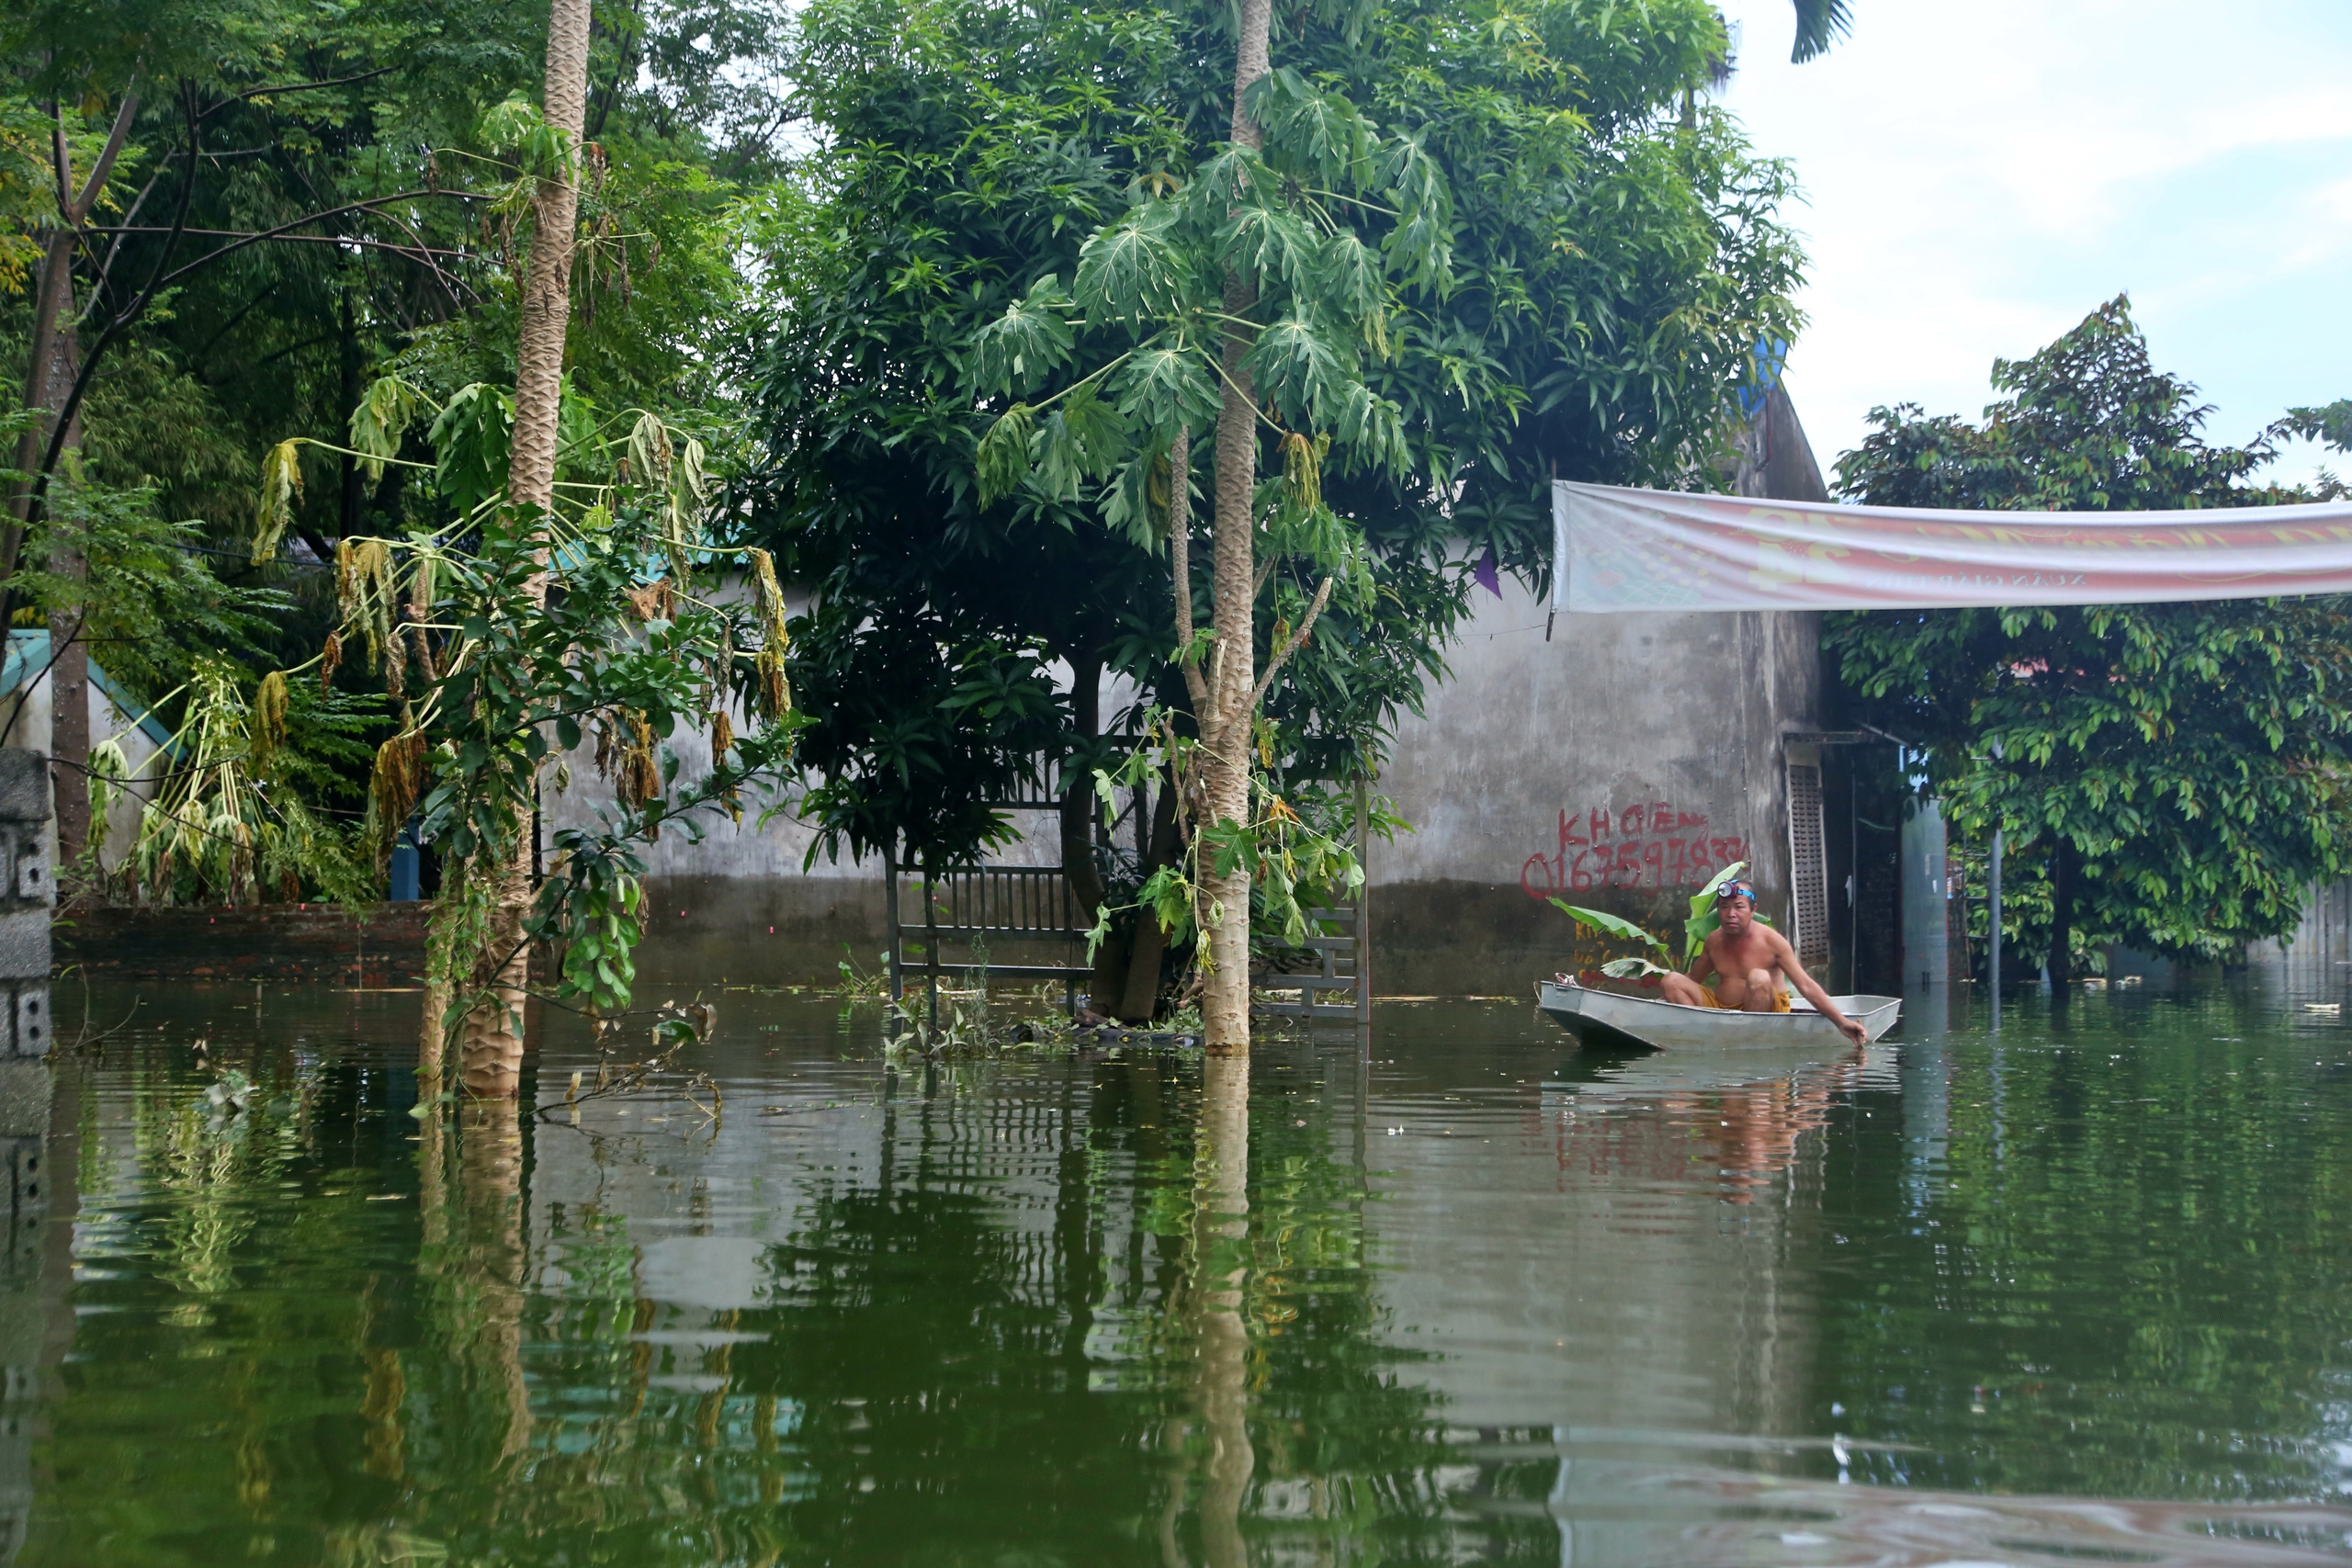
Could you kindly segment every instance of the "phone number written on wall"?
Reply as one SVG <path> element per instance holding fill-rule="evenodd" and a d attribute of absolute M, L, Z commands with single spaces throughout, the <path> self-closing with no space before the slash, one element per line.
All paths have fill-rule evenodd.
<path fill-rule="evenodd" d="M 1722 867 L 1749 858 L 1744 837 L 1710 834 L 1708 816 L 1681 810 L 1671 801 L 1634 803 L 1614 811 L 1600 806 L 1577 813 L 1559 811 L 1555 851 L 1531 854 L 1523 863 L 1520 884 L 1528 897 L 1538 901 L 1559 894 L 1609 888 L 1632 890 L 1704 886 Z"/>

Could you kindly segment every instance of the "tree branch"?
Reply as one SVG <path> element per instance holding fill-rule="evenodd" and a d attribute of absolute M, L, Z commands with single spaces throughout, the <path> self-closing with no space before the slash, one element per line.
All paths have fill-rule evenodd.
<path fill-rule="evenodd" d="M 390 73 L 397 66 L 387 66 L 345 77 L 286 85 L 257 87 L 232 96 L 206 110 L 198 118 L 203 118 L 232 104 L 257 98 L 356 84 Z"/>
<path fill-rule="evenodd" d="M 429 196 L 456 194 L 423 187 L 379 197 L 374 197 L 312 213 L 266 231 L 252 233 L 195 258 L 160 278 L 147 292 L 151 295 L 157 288 L 167 286 L 187 274 L 248 245 L 288 234 L 291 231 L 350 212 L 370 210 L 378 206 Z M 175 237 L 185 231 L 183 224 L 176 220 L 171 231 Z M 143 299 L 137 307 L 143 310 Z"/>
<path fill-rule="evenodd" d="M 1198 719 L 1206 717 L 1208 688 L 1190 654 L 1194 637 L 1190 573 L 1189 431 L 1181 425 L 1170 441 L 1169 458 L 1170 472 L 1170 515 L 1175 627 L 1178 660 Z"/>
<path fill-rule="evenodd" d="M 119 254 L 123 242 L 123 231 L 117 230 L 102 261 L 97 264 L 91 291 L 93 307 L 107 289 L 114 262 Z M 158 181 L 174 159 L 168 155 L 160 162 L 124 214 L 124 221 L 127 225 L 135 220 Z"/>
<path fill-rule="evenodd" d="M 100 154 L 81 189 L 65 213 L 69 226 L 78 226 L 86 216 L 108 177 L 128 135 L 140 100 L 135 93 L 127 92 Z M 61 152 L 61 171 L 64 165 Z"/>
<path fill-rule="evenodd" d="M 109 321 L 85 355 L 68 394 L 56 413 L 54 425 L 30 485 L 22 521 L 13 520 L 0 536 L 0 634 L 12 623 L 14 593 L 10 585 L 16 574 L 24 534 L 41 514 L 50 480 L 97 364 L 110 341 L 143 310 L 159 288 L 192 201 L 200 132 L 193 85 L 185 84 L 182 88 L 189 142 L 189 164 L 172 228 L 146 287 Z"/>
<path fill-rule="evenodd" d="M 56 191 L 56 202 L 61 218 L 71 226 L 72 187 L 69 147 L 64 128 L 62 104 L 52 101 L 51 107 L 52 120 L 52 170 Z"/>
<path fill-rule="evenodd" d="M 1269 691 L 1275 677 L 1286 660 L 1304 642 L 1329 600 L 1336 580 L 1328 575 L 1320 584 L 1306 617 L 1282 648 L 1274 651 L 1250 698 L 1247 712 L 1254 714 Z"/>
<path fill-rule="evenodd" d="M 413 256 L 443 255 L 461 258 L 469 254 L 466 251 L 387 242 L 349 234 L 315 235 L 200 229 L 187 229 L 178 231 L 192 236 L 233 238 L 242 241 L 271 240 L 277 243 L 309 243 L 352 245 Z M 84 231 L 90 233 L 120 235 L 172 232 L 169 227 L 159 225 L 90 227 Z M 190 265 L 210 259 L 212 252 Z"/>

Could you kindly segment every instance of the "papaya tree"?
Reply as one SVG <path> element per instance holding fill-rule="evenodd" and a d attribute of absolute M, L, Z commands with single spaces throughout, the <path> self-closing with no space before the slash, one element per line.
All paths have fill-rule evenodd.
<path fill-rule="evenodd" d="M 408 468 L 448 503 L 447 521 L 400 536 L 345 537 L 334 561 L 339 623 L 315 660 L 266 678 L 258 734 L 282 739 L 289 679 L 332 683 L 344 667 L 364 665 L 400 705 L 399 731 L 375 752 L 367 827 L 379 860 L 406 823 L 441 856 L 442 882 L 428 937 L 428 1009 L 422 1076 L 436 1093 L 449 1041 L 462 1041 L 462 1084 L 470 1096 L 514 1094 L 515 1063 L 478 1047 L 483 1032 L 519 1039 L 534 945 L 563 952 L 554 996 L 616 1025 L 630 1008 L 642 910 L 643 847 L 667 830 L 695 837 L 716 813 L 735 818 L 788 774 L 797 728 L 786 675 L 785 598 L 767 552 L 714 539 L 706 524 L 712 490 L 700 441 L 645 409 L 603 414 L 581 394 L 560 398 L 539 511 L 530 527 L 515 526 L 508 498 L 519 400 L 477 383 L 441 404 L 400 381 L 380 381 L 354 413 L 351 456 L 374 468 Z M 566 787 L 570 756 L 592 742 L 595 768 L 613 784 L 616 804 L 594 829 L 568 828 L 552 835 L 545 874 L 537 874 L 536 807 L 543 779 Z M 669 741 L 682 726 L 707 733 L 713 762 L 700 777 L 684 778 Z M 286 494 L 265 485 L 255 553 L 266 555 L 287 518 Z M 429 422 L 430 463 L 399 456 L 409 426 Z M 696 571 L 733 573 L 749 594 L 717 596 Z M 265 476 L 290 468 L 299 437 L 272 450 Z"/>
<path fill-rule="evenodd" d="M 1251 830 L 1256 721 L 1267 691 L 1342 583 L 1360 604 L 1372 591 L 1360 546 L 1321 498 L 1325 460 L 1396 472 L 1406 459 L 1400 408 L 1365 385 L 1361 361 L 1381 348 L 1393 291 L 1401 279 L 1434 280 L 1448 265 L 1449 196 L 1434 164 L 1412 135 L 1381 130 L 1341 96 L 1265 62 L 1271 0 L 1246 0 L 1240 10 L 1230 138 L 1179 189 L 1149 189 L 1086 242 L 1068 288 L 1047 276 L 978 335 L 970 360 L 978 392 L 1012 400 L 978 445 L 978 464 L 983 502 L 1031 483 L 1069 498 L 1081 476 L 1125 483 L 1132 525 L 1165 530 L 1170 547 L 1177 657 L 1199 735 L 1202 767 L 1193 802 L 1205 947 L 1203 1015 L 1210 1048 L 1248 1045 L 1250 868 L 1240 840 Z M 1211 626 L 1195 634 L 1191 590 L 1190 444 L 1194 426 L 1214 430 Z M 1298 556 L 1319 580 L 1311 595 L 1277 596 L 1277 632 L 1262 673 L 1255 660 L 1261 518 L 1271 557 Z M 1080 329 L 1127 339 L 1124 351 L 1033 404 L 1028 397 L 1069 365 Z M 1284 468 L 1277 493 L 1259 495 L 1260 424 L 1273 435 Z M 1394 217 L 1384 235 L 1354 217 L 1365 207 Z M 1153 517 L 1154 475 L 1166 502 Z"/>
<path fill-rule="evenodd" d="M 532 220 L 518 321 L 514 423 L 503 509 L 486 530 L 492 555 L 514 539 L 525 559 L 541 562 L 550 541 L 561 382 L 571 299 L 582 140 L 585 123 L 591 0 L 551 0 L 541 122 L 525 134 L 535 168 L 529 197 Z M 465 1083 L 472 1094 L 513 1095 L 518 1089 L 523 1052 L 522 1006 L 528 976 L 528 945 L 521 936 L 533 896 L 532 814 L 526 808 L 512 840 L 460 849 L 475 883 L 492 878 L 496 887 L 479 939 L 453 923 L 477 914 L 462 901 L 444 900 L 436 911 L 438 948 L 446 953 L 473 947 L 492 969 L 476 971 L 472 988 L 490 998 L 466 1013 L 463 1045 Z M 529 621 L 531 609 L 547 592 L 544 574 L 526 573 L 518 608 Z M 485 630 L 503 634 L 511 628 L 494 622 Z"/>

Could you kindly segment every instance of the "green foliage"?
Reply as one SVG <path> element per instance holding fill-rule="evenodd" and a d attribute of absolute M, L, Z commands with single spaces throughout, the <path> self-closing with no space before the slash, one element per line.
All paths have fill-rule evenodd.
<path fill-rule="evenodd" d="M 1261 669 L 1278 625 L 1297 626 L 1320 576 L 1337 576 L 1333 599 L 1268 702 L 1291 785 L 1374 767 L 1397 713 L 1416 710 L 1468 601 L 1464 537 L 1533 580 L 1548 569 L 1550 476 L 1681 484 L 1721 451 L 1729 401 L 1758 338 L 1793 336 L 1797 248 L 1774 216 L 1791 184 L 1712 109 L 1681 126 L 1681 95 L 1722 51 L 1721 22 L 1698 0 L 1628 7 L 1553 0 L 1532 12 L 1405 3 L 1343 14 L 1301 6 L 1276 17 L 1276 72 L 1253 91 L 1269 136 L 1263 154 L 1227 147 L 1232 58 L 1227 12 L 1211 7 L 1018 9 L 823 0 L 803 15 L 799 82 L 820 150 L 754 220 L 775 290 L 773 330 L 751 367 L 764 461 L 747 488 L 752 531 L 817 597 L 797 647 L 797 683 L 815 721 L 803 755 L 825 783 L 808 806 L 831 851 L 898 842 L 911 859 L 967 859 L 1008 829 L 989 803 L 1016 794 L 1038 756 L 1077 758 L 1093 739 L 1074 697 L 1033 722 L 960 730 L 942 704 L 977 660 L 1045 661 L 1125 674 L 1139 701 L 1095 727 L 1136 736 L 1143 707 L 1180 708 L 1166 542 L 1173 486 L 1204 496 L 1226 260 L 1261 268 L 1264 324 L 1250 362 L 1268 403 L 1260 471 L 1277 471 L 1286 434 L 1316 452 L 1317 506 L 1294 483 L 1261 490 Z M 1190 471 L 1169 471 L 1170 435 L 1192 430 Z M 1206 620 L 1205 550 L 1191 590 Z"/>
<path fill-rule="evenodd" d="M 1850 31 L 1851 20 L 1848 0 L 1793 0 L 1797 27 L 1792 55 L 1792 62 L 1803 63 L 1826 52 L 1836 39 Z"/>
<path fill-rule="evenodd" d="M 595 6 L 587 133 L 579 147 L 559 148 L 537 113 L 546 0 L 312 6 L 284 0 L 100 0 L 96 6 L 29 0 L 0 21 L 0 374 L 12 388 L 23 368 L 31 318 L 28 267 L 56 213 L 49 106 L 56 102 L 76 182 L 89 175 L 119 108 L 136 96 L 129 136 L 76 253 L 81 350 L 107 344 L 83 409 L 83 467 L 50 492 L 60 537 L 96 508 L 187 520 L 127 564 L 92 545 L 91 636 L 109 675 L 182 725 L 199 657 L 228 656 L 248 697 L 265 674 L 302 666 L 330 626 L 323 568 L 343 540 L 431 534 L 488 501 L 504 481 L 521 261 L 531 240 L 528 177 L 556 159 L 576 160 L 581 184 L 565 435 L 603 423 L 600 409 L 659 410 L 685 433 L 667 472 L 666 541 L 683 541 L 729 442 L 724 365 L 744 319 L 740 235 L 754 209 L 736 182 L 772 176 L 783 118 L 771 84 L 793 28 L 775 0 Z M 271 787 L 299 792 L 322 821 L 359 795 L 391 710 L 374 691 L 305 715 L 298 683 L 289 742 Z M 44 572 L 56 543 L 36 535 L 19 592 L 51 608 L 85 592 Z M 103 326 L 147 277 L 172 281 L 147 313 L 108 340 Z M 610 465 L 606 454 L 566 446 L 564 480 Z M 138 604 L 137 628 L 100 629 Z M 377 665 L 373 682 L 400 679 L 398 660 Z"/>
<path fill-rule="evenodd" d="M 2291 408 L 2281 425 L 2290 434 L 2319 441 L 2336 451 L 2352 453 L 2352 399 L 2342 399 L 2325 406 Z"/>
<path fill-rule="evenodd" d="M 82 636 L 112 679 L 136 698 L 155 703 L 207 657 L 254 658 L 274 622 L 291 607 L 288 595 L 275 588 L 222 582 L 198 555 L 205 530 L 195 522 L 167 522 L 158 514 L 158 492 L 153 489 L 119 490 L 98 481 L 70 457 L 50 492 L 50 526 L 29 545 L 15 585 L 18 604 L 82 621 Z M 71 574 L 59 570 L 65 551 L 79 556 L 85 570 Z"/>
<path fill-rule="evenodd" d="M 1173 864 L 1155 868 L 1129 903 L 1102 905 L 1089 939 L 1090 956 L 1111 934 L 1114 920 L 1130 909 L 1158 920 L 1171 947 L 1187 947 L 1222 918 L 1206 888 L 1207 881 L 1245 870 L 1250 876 L 1252 929 L 1271 942 L 1296 947 L 1307 937 L 1307 908 L 1351 900 L 1364 881 L 1362 867 L 1326 797 L 1318 801 L 1311 786 L 1294 800 L 1278 792 L 1277 780 L 1253 771 L 1248 817 L 1203 825 Z M 1145 741 L 1129 751 L 1114 771 L 1097 769 L 1091 776 L 1106 822 L 1114 813 L 1114 790 L 1148 788 L 1155 780 L 1170 779 L 1179 794 L 1199 787 L 1199 743 L 1181 732 L 1171 714 L 1156 710 L 1146 716 Z M 1202 963 L 1207 963 L 1207 944 L 1197 947 Z"/>
<path fill-rule="evenodd" d="M 484 983 L 507 955 L 498 944 L 533 939 L 563 944 L 559 998 L 578 998 L 602 1017 L 628 1010 L 642 923 L 643 846 L 668 829 L 695 840 L 712 812 L 741 816 L 745 791 L 771 786 L 786 773 L 799 719 L 781 679 L 782 596 L 763 551 L 736 551 L 754 589 L 747 603 L 698 595 L 690 568 L 707 554 L 700 444 L 639 409 L 599 420 L 582 400 L 570 423 L 568 461 L 576 472 L 602 471 L 567 486 L 548 518 L 516 519 L 504 509 L 503 487 L 478 499 L 441 531 L 344 541 L 337 560 L 342 636 L 365 639 L 396 690 L 412 690 L 400 733 L 378 750 L 370 813 L 379 848 L 415 809 L 418 836 L 442 855 L 444 885 L 432 952 L 436 978 L 450 986 L 449 1025 L 485 999 Z M 503 882 L 535 808 L 541 772 L 593 736 L 597 766 L 615 785 L 616 807 L 596 828 L 565 828 L 551 834 L 552 859 L 520 932 L 498 927 Z M 439 474 L 487 471 L 485 431 L 506 432 L 512 400 L 479 386 L 450 400 L 432 428 Z M 668 742 L 682 726 L 712 730 L 712 766 L 688 780 Z"/>
<path fill-rule="evenodd" d="M 137 829 L 111 874 L 119 891 L 148 904 L 252 903 L 267 894 L 288 902 L 301 897 L 359 905 L 380 896 L 381 885 L 356 831 L 314 814 L 297 790 L 270 788 L 289 775 L 260 735 L 255 706 L 241 689 L 240 672 L 225 660 L 200 661 L 185 694 L 186 721 L 143 767 L 132 768 L 118 737 L 106 738 L 93 746 L 89 785 L 93 822 L 103 821 L 117 801 L 130 793 L 141 798 Z M 324 705 L 304 687 L 304 709 Z"/>
<path fill-rule="evenodd" d="M 2006 829 L 2013 881 L 2032 880 L 2034 862 L 2053 890 L 2048 916 L 2016 908 L 2006 937 L 2031 963 L 2061 941 L 2120 940 L 2157 951 L 2212 955 L 2295 929 L 2308 884 L 2343 874 L 2352 806 L 2345 789 L 2352 745 L 2352 607 L 2334 597 L 2139 605 L 1845 614 L 1829 617 L 1824 641 L 1870 719 L 1924 745 L 1930 787 L 1977 853 L 1994 826 Z M 1879 504 L 2008 509 L 2187 508 L 2312 499 L 2247 480 L 2273 454 L 2283 423 L 2244 448 L 2207 445 L 2192 386 L 2154 369 L 2124 299 L 2116 299 L 2034 357 L 1995 365 L 1996 402 L 1982 426 L 1904 407 L 1876 411 L 1874 434 L 1838 466 L 1843 494 Z"/>
<path fill-rule="evenodd" d="M 1661 953 L 1667 952 L 1666 945 L 1646 930 L 1636 923 L 1608 912 L 1572 905 L 1555 897 L 1547 900 L 1578 923 L 1604 936 L 1638 942 Z"/>
<path fill-rule="evenodd" d="M 448 673 L 435 685 L 417 719 L 432 744 L 434 784 L 421 803 L 420 834 L 458 868 L 458 900 L 470 904 L 495 897 L 496 874 L 523 829 L 540 768 L 550 760 L 549 738 L 571 746 L 593 731 L 617 784 L 616 811 L 599 829 L 563 829 L 551 836 L 555 856 L 526 927 L 533 937 L 566 943 L 560 996 L 580 997 L 603 1014 L 627 1010 L 634 978 L 633 950 L 640 935 L 642 846 L 667 829 L 696 840 L 709 813 L 735 809 L 742 790 L 775 779 L 789 755 L 794 725 L 785 714 L 740 734 L 703 777 L 681 782 L 677 758 L 663 743 L 684 724 L 699 728 L 716 707 L 756 712 L 755 630 L 738 610 L 680 596 L 672 618 L 639 624 L 628 599 L 659 537 L 644 526 L 568 539 L 550 567 L 552 591 L 542 606 L 528 589 L 539 565 L 537 551 L 497 531 L 478 556 L 432 555 L 447 585 L 441 610 L 457 630 Z M 466 990 L 452 1008 L 456 1017 L 477 998 Z"/>
<path fill-rule="evenodd" d="M 427 436 L 435 454 L 435 479 L 441 496 L 462 517 L 469 519 L 484 502 L 503 491 L 511 457 L 514 409 L 512 393 L 478 381 L 458 389 L 436 414 Z"/>

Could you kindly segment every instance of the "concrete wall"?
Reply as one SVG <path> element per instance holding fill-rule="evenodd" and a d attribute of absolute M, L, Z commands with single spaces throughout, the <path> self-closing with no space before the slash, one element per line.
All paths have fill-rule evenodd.
<path fill-rule="evenodd" d="M 1749 862 L 1768 918 L 1787 925 L 1790 852 L 1782 735 L 1823 728 L 1826 716 L 1818 615 L 1768 613 L 1551 616 L 1524 585 L 1504 579 L 1499 598 L 1476 591 L 1473 615 L 1448 653 L 1450 677 L 1427 694 L 1426 717 L 1404 716 L 1380 784 L 1416 830 L 1372 852 L 1371 875 L 1376 989 L 1383 994 L 1523 995 L 1538 976 L 1603 953 L 1546 899 L 1555 894 L 1672 929 L 1687 915 L 1689 896 L 1731 859 Z M 640 966 L 651 980 L 786 983 L 831 977 L 844 950 L 867 967 L 887 941 L 881 867 L 845 861 L 802 866 L 814 834 L 786 818 L 759 828 L 752 811 L 740 827 L 720 821 L 700 845 L 670 834 L 649 855 L 655 910 Z M 1785 389 L 1775 385 L 1742 434 L 1733 488 L 1746 495 L 1826 500 L 1820 471 Z M 548 799 L 549 829 L 588 820 L 611 796 L 583 752 L 572 755 L 571 788 Z M 1059 852 L 1050 818 L 1024 816 L 1027 838 L 995 857 L 1002 864 L 1057 864 Z M 682 733 L 671 740 L 689 778 L 708 766 L 707 738 Z M 1108 720 L 1133 695 L 1106 681 L 1102 710 Z"/>
<path fill-rule="evenodd" d="M 1448 658 L 1451 677 L 1428 697 L 1426 719 L 1405 718 L 1380 784 L 1419 831 L 1374 852 L 1372 873 L 1376 988 L 1384 994 L 1521 994 L 1555 969 L 1626 952 L 1623 942 L 1601 946 L 1546 902 L 1555 895 L 1674 931 L 1688 914 L 1688 897 L 1728 861 L 1747 860 L 1767 917 L 1788 930 L 1790 866 L 1784 734 L 1821 729 L 1826 717 L 1817 613 L 1550 615 L 1524 586 L 1505 580 L 1499 598 L 1484 595 Z M 1745 496 L 1826 501 L 1821 472 L 1784 385 L 1775 383 L 1741 434 L 1731 488 Z"/>
<path fill-rule="evenodd" d="M 1422 718 L 1405 717 L 1379 784 L 1416 830 L 1373 850 L 1371 872 L 1378 988 L 1383 994 L 1514 995 L 1569 962 L 1577 927 L 1544 901 L 1551 894 L 1657 922 L 1682 919 L 1690 894 L 1730 859 L 1749 860 L 1770 919 L 1786 921 L 1790 858 L 1781 735 L 1821 727 L 1822 693 L 1817 615 L 1783 614 L 1584 615 L 1552 618 L 1526 588 L 1506 578 L 1499 600 L 1483 592 Z M 794 983 L 831 978 L 844 953 L 869 968 L 887 940 L 880 865 L 820 859 L 803 870 L 814 832 L 786 817 L 760 827 L 755 807 L 738 826 L 718 818 L 699 844 L 673 830 L 648 852 L 654 909 L 643 958 L 648 978 L 667 982 Z M 547 795 L 548 829 L 588 823 L 611 797 L 586 755 L 572 755 L 569 788 Z M 1006 863 L 1054 863 L 1057 854 L 1049 817 L 1031 814 L 1028 838 L 999 857 Z M 688 778 L 708 766 L 707 738 L 680 733 L 671 740 Z"/>
<path fill-rule="evenodd" d="M 1521 994 L 1534 979 L 1567 964 L 1577 928 L 1545 902 L 1552 895 L 1655 922 L 1683 918 L 1690 895 L 1731 859 L 1750 861 L 1769 918 L 1786 921 L 1789 855 L 1781 734 L 1820 727 L 1821 689 L 1817 615 L 1773 614 L 1550 616 L 1526 589 L 1506 579 L 1500 599 L 1487 596 L 1450 658 L 1451 678 L 1430 695 L 1427 719 L 1407 719 L 1379 784 L 1418 830 L 1373 851 L 1372 885 L 1379 990 L 1385 994 Z"/>

